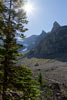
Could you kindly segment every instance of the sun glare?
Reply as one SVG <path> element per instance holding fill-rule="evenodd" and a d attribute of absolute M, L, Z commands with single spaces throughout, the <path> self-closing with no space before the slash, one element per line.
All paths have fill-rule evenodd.
<path fill-rule="evenodd" d="M 23 8 L 24 10 L 27 14 L 28 15 L 32 13 L 33 13 L 34 7 L 31 3 L 26 3 L 28 4 L 25 4 Z"/>

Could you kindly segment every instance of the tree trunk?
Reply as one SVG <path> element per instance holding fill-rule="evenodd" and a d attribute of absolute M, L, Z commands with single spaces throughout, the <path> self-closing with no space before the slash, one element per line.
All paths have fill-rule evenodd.
<path fill-rule="evenodd" d="M 6 93 L 7 89 L 7 84 L 8 86 L 7 81 L 8 70 L 9 60 L 8 62 L 9 58 L 8 56 L 5 56 L 4 65 L 4 73 L 3 86 L 3 90 L 2 99 L 4 100 L 8 100 Z M 9 13 L 9 23 L 10 25 L 11 14 L 11 10 Z M 10 0 L 10 4 L 9 8 L 11 9 L 12 4 L 12 0 Z M 9 49 L 9 47 L 7 47 L 11 45 L 9 45 L 7 46 L 6 44 L 6 51 L 10 50 Z M 8 35 L 10 36 L 9 32 Z M 8 26 L 8 28 L 9 28 L 9 27 Z M 8 39 L 8 36 L 7 37 Z"/>
<path fill-rule="evenodd" d="M 8 72 L 7 66 L 8 68 L 7 63 L 7 57 L 5 57 L 4 66 L 4 72 L 3 85 L 3 91 L 2 98 L 3 100 L 7 100 L 6 92 L 7 90 L 7 70 Z"/>

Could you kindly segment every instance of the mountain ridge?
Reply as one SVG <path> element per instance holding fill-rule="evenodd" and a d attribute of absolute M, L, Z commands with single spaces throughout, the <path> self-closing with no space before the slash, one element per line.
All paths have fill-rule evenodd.
<path fill-rule="evenodd" d="M 54 28 L 53 32 L 51 29 L 51 32 L 47 33 L 47 34 L 44 39 L 44 40 L 41 41 L 39 45 L 35 48 L 31 50 L 30 51 L 27 55 L 30 57 L 40 57 L 38 58 L 44 57 L 42 58 L 51 56 L 58 57 L 60 55 L 67 53 L 67 26 L 61 26 L 58 24 L 57 23 L 58 27 L 55 28 L 55 24 L 54 22 L 52 30 Z"/>
<path fill-rule="evenodd" d="M 45 33 L 44 29 L 40 35 L 33 35 L 29 37 L 24 39 L 23 42 L 24 45 L 27 44 L 26 48 L 29 50 L 30 50 L 35 47 L 43 40 L 46 35 L 46 31 Z"/>

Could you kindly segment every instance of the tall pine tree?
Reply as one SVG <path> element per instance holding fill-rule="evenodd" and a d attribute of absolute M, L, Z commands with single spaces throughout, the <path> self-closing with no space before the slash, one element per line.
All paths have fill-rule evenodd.
<path fill-rule="evenodd" d="M 34 83 L 32 78 L 31 77 L 31 71 L 28 69 L 26 67 L 24 71 L 24 67 L 18 66 L 16 66 L 16 65 L 18 58 L 21 55 L 18 52 L 19 46 L 16 42 L 16 38 L 15 38 L 17 35 L 23 38 L 25 36 L 22 33 L 26 31 L 27 29 L 24 28 L 24 24 L 27 24 L 26 15 L 21 6 L 25 5 L 24 4 L 24 0 L 4 0 L 2 1 L 4 2 L 0 1 L 0 41 L 1 39 L 0 48 L 0 76 L 1 74 L 0 86 L 2 94 L 2 99 L 5 100 L 15 100 L 13 99 L 15 98 L 10 95 L 12 95 L 11 93 L 8 97 L 9 92 L 10 94 L 12 90 L 16 90 L 19 91 L 19 88 L 22 92 L 23 90 L 23 94 L 22 98 L 21 96 L 22 100 L 28 100 L 25 98 L 30 98 L 34 97 L 34 95 L 36 94 L 36 90 L 34 87 L 33 89 L 34 85 L 33 83 L 32 85 L 32 81 Z M 18 99 L 14 99 L 16 100 L 18 100 Z M 17 96 L 17 91 L 16 94 Z"/>
<path fill-rule="evenodd" d="M 23 9 L 21 9 L 24 4 L 27 1 L 25 0 L 2 0 L 4 1 L 0 1 L 0 97 L 2 94 L 2 99 L 5 100 L 37 100 L 38 96 L 37 85 L 36 81 L 32 78 L 32 74 L 30 69 L 26 68 L 27 67 L 19 66 L 17 65 L 18 59 L 21 55 L 22 54 L 18 53 L 18 49 L 20 48 L 20 45 L 17 44 L 15 36 L 16 38 L 17 34 L 19 36 L 22 38 L 24 37 L 23 32 L 24 32 L 28 29 L 24 28 L 24 24 L 26 24 L 29 22 L 26 19 L 26 14 Z"/>

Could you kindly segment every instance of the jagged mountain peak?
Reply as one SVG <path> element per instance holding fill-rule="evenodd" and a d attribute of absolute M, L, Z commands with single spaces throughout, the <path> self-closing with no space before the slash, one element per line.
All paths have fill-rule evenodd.
<path fill-rule="evenodd" d="M 57 25 L 60 26 L 60 25 L 56 20 L 53 24 L 53 25 Z"/>
<path fill-rule="evenodd" d="M 46 34 L 46 33 L 43 29 L 40 35 L 41 36 L 47 35 Z"/>
<path fill-rule="evenodd" d="M 61 27 L 59 23 L 58 23 L 56 20 L 53 24 L 52 32 L 59 28 L 60 27 Z"/>
<path fill-rule="evenodd" d="M 43 29 L 42 32 L 42 33 L 46 33 Z"/>

